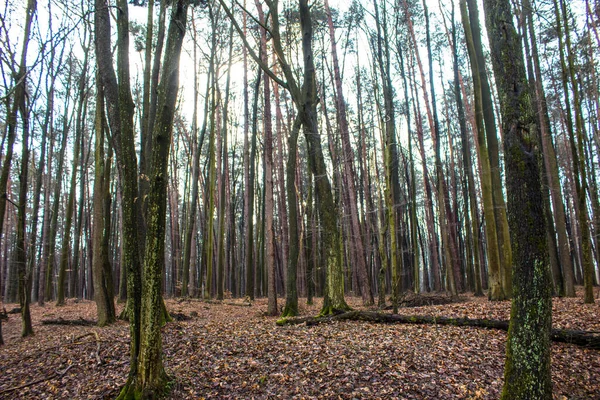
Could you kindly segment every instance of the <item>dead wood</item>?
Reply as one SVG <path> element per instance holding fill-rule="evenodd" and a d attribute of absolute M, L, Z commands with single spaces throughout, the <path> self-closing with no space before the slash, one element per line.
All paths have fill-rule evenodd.
<path fill-rule="evenodd" d="M 190 316 L 188 316 L 183 313 L 169 312 L 171 313 L 169 313 L 172 319 L 176 321 L 187 321 L 192 319 L 192 317 Z"/>
<path fill-rule="evenodd" d="M 418 315 L 416 316 L 411 316 L 364 311 L 352 311 L 332 316 L 318 317 L 285 318 L 277 321 L 277 325 L 281 326 L 306 323 L 307 326 L 312 326 L 327 322 L 348 320 L 355 321 L 363 321 L 375 323 L 429 324 L 440 325 L 446 325 L 462 327 L 467 326 L 508 331 L 509 325 L 509 321 L 504 320 L 482 319 L 458 318 L 427 316 Z M 600 350 L 600 332 L 585 331 L 561 329 L 552 329 L 551 334 L 551 340 L 557 342 L 572 344 L 597 350 Z"/>
<path fill-rule="evenodd" d="M 40 320 L 42 325 L 57 325 L 80 326 L 94 326 L 97 324 L 96 321 L 88 320 L 81 318 L 74 320 L 69 320 L 61 318 L 55 319 Z"/>
<path fill-rule="evenodd" d="M 223 302 L 224 305 L 236 306 L 243 307 L 251 307 L 253 303 L 249 302 Z"/>
<path fill-rule="evenodd" d="M 4 395 L 11 392 L 18 390 L 56 378 L 62 378 L 69 370 L 75 366 L 75 364 L 70 364 L 66 369 L 61 372 L 56 372 L 46 377 L 38 379 L 34 381 L 18 386 L 6 389 L 0 392 L 0 396 Z"/>
<path fill-rule="evenodd" d="M 398 305 L 401 307 L 406 307 L 406 308 L 427 306 L 438 305 L 442 305 L 451 304 L 463 301 L 463 300 L 457 297 L 435 294 L 421 294 L 407 293 L 402 296 L 399 299 Z M 386 310 L 390 310 L 394 307 L 389 306 L 384 309 Z"/>

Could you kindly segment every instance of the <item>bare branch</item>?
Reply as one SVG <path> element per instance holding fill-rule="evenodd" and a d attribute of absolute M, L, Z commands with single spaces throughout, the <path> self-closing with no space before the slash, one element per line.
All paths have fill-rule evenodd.
<path fill-rule="evenodd" d="M 284 88 L 288 89 L 289 88 L 288 84 L 278 77 L 269 67 L 266 63 L 262 61 L 248 42 L 241 28 L 236 20 L 233 15 L 231 10 L 227 6 L 223 0 L 219 0 L 219 2 L 227 14 L 243 42 L 249 53 L 252 58 L 269 77 L 279 85 Z"/>

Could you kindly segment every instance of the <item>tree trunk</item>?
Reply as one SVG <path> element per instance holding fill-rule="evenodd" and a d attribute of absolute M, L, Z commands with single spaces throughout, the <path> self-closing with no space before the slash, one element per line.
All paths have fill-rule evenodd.
<path fill-rule="evenodd" d="M 81 141 L 82 127 L 77 126 L 74 141 L 73 159 L 69 193 L 67 203 L 65 214 L 65 223 L 60 257 L 59 272 L 57 288 L 57 298 L 56 305 L 60 306 L 65 304 L 65 283 L 71 248 L 71 235 L 77 185 L 77 172 L 79 165 L 79 159 L 81 151 Z M 78 118 L 82 118 L 81 114 L 83 110 L 83 103 L 85 100 L 83 89 L 84 85 L 80 82 L 80 95 L 81 95 L 78 114 Z M 83 72 L 81 76 L 86 76 Z"/>
<path fill-rule="evenodd" d="M 536 78 L 535 85 L 538 108 L 540 119 L 539 123 L 542 136 L 542 149 L 552 204 L 553 214 L 558 241 L 559 254 L 562 271 L 564 286 L 564 295 L 568 297 L 575 297 L 573 264 L 569 244 L 569 240 L 567 234 L 565 209 L 563 201 L 562 188 L 560 182 L 558 166 L 556 153 L 552 139 L 550 122 L 546 99 L 542 83 L 542 75 L 536 38 L 531 11 L 529 6 L 529 0 L 524 3 L 524 8 L 527 14 L 527 23 L 529 30 L 533 54 L 534 70 Z"/>
<path fill-rule="evenodd" d="M 511 298 L 512 251 L 505 203 L 502 190 L 502 181 L 500 171 L 498 138 L 496 124 L 494 116 L 492 96 L 487 75 L 485 59 L 481 42 L 479 23 L 479 13 L 475 0 L 467 0 L 469 8 L 469 14 L 472 36 L 474 53 L 477 60 L 477 69 L 473 71 L 473 75 L 478 75 L 479 89 L 475 92 L 481 94 L 481 111 L 485 130 L 479 134 L 483 135 L 487 148 L 490 171 L 492 196 L 493 200 L 493 213 L 496 223 L 500 268 L 500 281 L 505 298 Z M 483 146 L 483 140 L 478 143 Z"/>
<path fill-rule="evenodd" d="M 464 179 L 464 184 L 468 198 L 464 200 L 465 204 L 465 210 L 468 208 L 470 215 L 465 211 L 465 228 L 467 231 L 467 246 L 471 247 L 473 253 L 474 291 L 475 296 L 483 296 L 480 272 L 481 266 L 480 254 L 479 250 L 481 239 L 479 227 L 479 216 L 477 202 L 475 182 L 473 174 L 473 169 L 469 139 L 467 129 L 465 112 L 461 95 L 459 76 L 457 40 L 456 35 L 456 26 L 453 19 L 452 31 L 454 82 L 454 94 L 456 99 L 461 135 L 461 143 Z"/>
<path fill-rule="evenodd" d="M 30 312 L 31 292 L 31 279 L 32 271 L 27 269 L 26 227 L 26 223 L 28 180 L 29 156 L 30 118 L 29 108 L 25 96 L 19 96 L 15 95 L 15 105 L 18 109 L 21 116 L 22 132 L 23 132 L 21 145 L 22 149 L 21 166 L 19 177 L 19 195 L 17 209 L 17 227 L 16 250 L 14 256 L 15 267 L 12 269 L 18 273 L 18 294 L 22 320 L 22 337 L 33 335 L 33 330 Z M 26 16 L 26 32 L 28 32 L 37 7 L 36 0 L 29 0 L 27 5 Z M 24 82 L 21 84 L 26 85 L 27 78 L 23 73 L 22 78 Z M 13 113 L 12 117 L 17 117 Z M 21 61 L 25 61 L 24 57 Z"/>
<path fill-rule="evenodd" d="M 337 52 L 337 48 L 333 23 L 328 1 L 325 0 L 324 4 L 328 23 L 335 87 L 337 114 L 342 146 L 343 180 L 348 196 L 348 206 L 350 213 L 350 228 L 352 245 L 355 249 L 356 259 L 355 259 L 359 282 L 360 282 L 363 304 L 368 305 L 373 304 L 374 301 L 372 291 L 367 271 L 362 234 L 362 229 L 360 225 L 357 201 L 357 192 L 355 182 L 354 154 L 350 142 L 349 130 L 346 112 L 346 104 L 342 87 L 342 81 Z"/>
<path fill-rule="evenodd" d="M 583 268 L 584 286 L 584 303 L 594 303 L 593 288 L 593 262 L 591 241 L 588 223 L 589 219 L 587 200 L 588 181 L 585 166 L 583 122 L 580 107 L 580 96 L 578 83 L 575 72 L 566 5 L 563 0 L 554 0 L 554 4 L 557 27 L 557 32 L 559 39 L 559 49 L 562 72 L 562 78 L 567 114 L 567 128 L 571 148 L 573 167 L 573 173 L 577 203 L 576 211 L 581 235 L 581 255 Z M 575 113 L 575 124 L 572 116 L 569 86 L 570 80 L 573 97 L 573 109 Z M 564 43 L 563 40 L 563 23 L 564 25 Z"/>
<path fill-rule="evenodd" d="M 168 379 L 162 361 L 162 351 L 161 326 L 164 321 L 164 305 L 161 294 L 162 278 L 165 260 L 166 209 L 169 151 L 171 146 L 174 115 L 179 85 L 179 60 L 186 27 L 188 0 L 180 0 L 173 4 L 162 68 L 163 77 L 158 87 L 158 104 L 156 120 L 153 126 L 152 158 L 148 204 L 148 232 L 144 262 L 144 276 L 142 292 L 139 359 L 135 377 L 127 383 L 118 398 L 142 397 L 151 398 L 163 394 Z"/>
<path fill-rule="evenodd" d="M 105 200 L 109 191 L 110 180 L 105 179 L 111 177 L 106 173 L 110 170 L 109 165 L 110 161 L 105 162 L 104 149 L 104 133 L 106 129 L 104 110 L 104 93 L 98 76 L 97 84 L 95 127 L 96 134 L 95 153 L 95 167 L 93 203 L 93 257 L 92 261 L 93 267 L 94 298 L 97 309 L 97 326 L 103 326 L 113 323 L 116 319 L 113 296 L 113 287 L 106 284 L 113 281 L 106 275 L 105 262 L 108 262 L 108 246 L 105 246 L 106 230 L 110 220 L 105 220 L 107 213 L 105 209 Z"/>
<path fill-rule="evenodd" d="M 504 375 L 505 380 L 502 395 L 502 399 L 513 399 L 552 398 L 550 362 L 550 339 L 552 304 L 551 299 L 551 283 L 547 255 L 541 182 L 539 169 L 540 157 L 535 129 L 535 115 L 530 87 L 528 86 L 520 39 L 512 23 L 511 5 L 508 0 L 484 0 L 486 23 L 496 84 L 498 90 L 503 123 L 505 164 L 508 200 L 508 214 L 512 238 L 514 287 Z"/>
<path fill-rule="evenodd" d="M 484 215 L 489 276 L 488 291 L 488 298 L 496 302 L 507 299 L 502 283 L 500 253 L 498 245 L 498 235 L 494 210 L 493 184 L 485 129 L 482 95 L 482 76 L 480 72 L 479 60 L 476 52 L 475 37 L 480 41 L 481 33 L 479 29 L 478 12 L 475 4 L 470 3 L 468 12 L 466 0 L 460 0 L 462 21 L 466 39 L 470 63 L 473 76 L 474 92 L 475 116 L 477 134 L 478 152 L 481 168 L 480 176 Z M 471 23 L 476 20 L 476 25 Z"/>
<path fill-rule="evenodd" d="M 225 92 L 225 98 L 223 106 L 223 114 L 221 131 L 222 141 L 221 145 L 222 149 L 221 156 L 222 165 L 220 183 L 219 214 L 219 230 L 217 272 L 217 299 L 223 299 L 224 297 L 226 260 L 225 255 L 225 224 L 227 204 L 226 199 L 226 190 L 228 182 L 228 137 L 228 118 L 230 90 L 231 70 L 233 46 L 233 25 L 231 25 L 229 35 L 230 46 L 229 51 L 227 77 Z"/>
<path fill-rule="evenodd" d="M 142 289 L 141 284 L 141 256 L 140 249 L 144 244 L 137 227 L 143 224 L 138 188 L 138 177 L 133 125 L 134 106 L 131 95 L 129 67 L 129 30 L 128 7 L 126 0 L 118 0 L 117 23 L 117 66 L 118 80 L 113 65 L 109 6 L 106 0 L 95 0 L 95 35 L 96 55 L 107 106 L 107 115 L 111 133 L 111 140 L 116 156 L 121 189 L 122 237 L 122 268 L 127 268 L 127 309 L 130 325 L 130 378 L 134 378 L 137 373 L 140 344 L 140 328 Z"/>

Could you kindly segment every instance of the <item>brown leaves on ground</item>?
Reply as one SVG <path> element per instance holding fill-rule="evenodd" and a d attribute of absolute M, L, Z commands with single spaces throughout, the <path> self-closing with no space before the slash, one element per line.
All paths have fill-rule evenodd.
<path fill-rule="evenodd" d="M 265 317 L 266 299 L 260 299 L 251 307 L 240 307 L 231 302 L 223 304 L 212 302 L 166 300 L 170 312 L 194 316 L 190 320 L 168 323 L 163 332 L 164 361 L 167 371 L 175 380 L 170 395 L 172 399 L 230 398 L 363 399 L 497 399 L 501 391 L 506 334 L 500 331 L 432 325 L 391 325 L 356 322 L 338 322 L 311 327 L 303 325 L 276 327 L 275 318 Z M 14 315 L 2 325 L 6 344 L 0 348 L 0 398 L 21 399 L 83 399 L 114 398 L 126 379 L 129 365 L 128 324 L 122 321 L 106 328 L 40 325 L 42 318 L 95 319 L 95 303 L 69 301 L 66 307 L 32 307 L 35 337 L 20 339 L 20 315 Z M 600 352 L 564 344 L 552 344 L 554 398 L 559 399 L 600 399 Z M 460 303 L 403 309 L 401 313 L 455 317 L 507 319 L 511 303 L 469 298 Z M 600 308 L 596 305 L 584 305 L 580 299 L 554 299 L 554 327 L 600 331 Z M 314 306 L 301 306 L 303 315 L 317 315 L 320 305 L 318 301 Z M 348 299 L 353 307 L 360 309 L 360 299 Z"/>

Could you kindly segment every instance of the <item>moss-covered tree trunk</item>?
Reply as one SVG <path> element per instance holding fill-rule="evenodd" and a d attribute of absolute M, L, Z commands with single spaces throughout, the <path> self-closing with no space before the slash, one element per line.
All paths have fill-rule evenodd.
<path fill-rule="evenodd" d="M 527 81 L 521 41 L 512 23 L 512 12 L 509 0 L 484 0 L 485 13 L 493 67 L 498 91 L 503 122 L 505 163 L 508 201 L 508 211 L 513 253 L 513 296 L 504 375 L 505 379 L 502 395 L 502 399 L 551 399 L 552 391 L 550 367 L 551 293 L 550 271 L 548 267 L 540 173 L 540 157 L 534 109 L 532 101 L 533 95 Z"/>
<path fill-rule="evenodd" d="M 104 0 L 95 0 L 95 46 L 99 72 L 105 95 L 108 121 L 111 133 L 111 143 L 116 155 L 116 163 L 120 178 L 122 229 L 122 261 L 121 268 L 126 268 L 127 282 L 127 310 L 130 326 L 130 362 L 129 383 L 137 373 L 140 340 L 141 280 L 141 256 L 140 249 L 142 245 L 138 230 L 142 217 L 138 191 L 137 156 L 136 158 L 134 127 L 133 121 L 134 109 L 130 86 L 129 61 L 129 31 L 128 8 L 126 0 L 117 0 L 117 74 L 113 66 L 109 4 Z"/>
<path fill-rule="evenodd" d="M 401 277 L 401 270 L 400 263 L 402 259 L 399 254 L 397 229 L 398 222 L 396 206 L 396 201 L 399 197 L 398 162 L 395 134 L 395 117 L 393 91 L 391 84 L 389 45 L 387 26 L 387 18 L 385 9 L 380 12 L 378 3 L 374 1 L 377 46 L 375 53 L 374 67 L 378 69 L 382 86 L 383 103 L 384 114 L 382 123 L 384 130 L 384 141 L 383 145 L 385 182 L 384 191 L 385 214 L 384 221 L 386 229 L 380 229 L 379 242 L 380 257 L 384 260 L 379 271 L 379 281 L 380 291 L 379 306 L 382 307 L 385 300 L 385 278 L 388 261 L 391 266 L 391 296 L 394 312 L 398 312 L 398 299 L 401 286 L 399 281 Z M 385 231 L 389 236 L 389 259 L 387 255 Z"/>
<path fill-rule="evenodd" d="M 121 392 L 121 398 L 155 398 L 163 393 L 168 379 L 162 361 L 162 342 L 160 329 L 163 321 L 162 278 L 165 260 L 165 244 L 169 150 L 171 145 L 174 115 L 179 85 L 179 60 L 186 27 L 188 0 L 180 0 L 172 5 L 172 9 L 162 69 L 163 77 L 158 87 L 158 108 L 152 136 L 152 155 L 149 196 L 148 201 L 148 231 L 144 264 L 144 276 L 142 289 L 140 350 L 136 376 Z"/>
<path fill-rule="evenodd" d="M 302 35 L 302 46 L 304 65 L 303 85 L 301 91 L 301 101 L 296 101 L 300 118 L 303 124 L 309 155 L 309 165 L 315 178 L 315 192 L 319 203 L 318 211 L 323 230 L 321 237 L 324 255 L 327 261 L 327 291 L 321 314 L 328 314 L 338 310 L 345 310 L 349 309 L 344 297 L 344 284 L 340 242 L 341 238 L 338 225 L 338 206 L 334 201 L 331 184 L 328 177 L 318 129 L 316 108 L 317 102 L 316 78 L 312 47 L 312 40 L 313 32 L 311 14 L 307 0 L 299 0 L 299 10 Z"/>
<path fill-rule="evenodd" d="M 338 208 L 334 200 L 323 154 L 317 121 L 317 96 L 315 70 L 312 47 L 312 41 L 313 33 L 310 9 L 307 0 L 299 0 L 299 12 L 302 41 L 303 65 L 303 83 L 299 85 L 296 75 L 287 60 L 280 34 L 279 5 L 277 1 L 266 0 L 271 20 L 270 31 L 274 50 L 283 74 L 285 81 L 278 77 L 267 64 L 263 62 L 249 44 L 243 32 L 225 1 L 219 0 L 241 37 L 250 55 L 269 76 L 274 81 L 288 90 L 296 108 L 299 120 L 303 126 L 309 154 L 309 164 L 312 173 L 315 177 L 315 192 L 319 206 L 318 210 L 323 232 L 321 239 L 323 254 L 326 260 L 328 277 L 328 290 L 326 295 L 322 312 L 329 313 L 336 309 L 343 310 L 348 308 L 344 298 L 344 285 L 341 258 L 340 236 L 338 230 Z"/>
<path fill-rule="evenodd" d="M 26 226 L 27 200 L 27 195 L 29 186 L 28 177 L 30 149 L 29 151 L 30 123 L 29 119 L 30 117 L 29 109 L 24 96 L 21 103 L 18 106 L 21 117 L 22 140 L 21 145 L 22 154 L 21 157 L 21 166 L 19 176 L 19 185 L 17 211 L 17 228 L 16 247 L 13 262 L 14 262 L 13 271 L 17 271 L 18 281 L 18 292 L 19 304 L 21 309 L 22 329 L 22 337 L 26 337 L 33 334 L 33 330 L 30 312 L 31 292 L 31 271 L 27 269 Z M 28 18 L 32 18 L 36 8 L 36 2 L 33 0 L 29 0 L 27 10 Z"/>
<path fill-rule="evenodd" d="M 3 227 L 6 207 L 6 202 L 8 197 L 6 193 L 13 152 L 13 146 L 16 138 L 17 116 L 21 115 L 21 128 L 23 132 L 21 146 L 22 153 L 21 160 L 21 167 L 19 175 L 19 185 L 17 211 L 17 228 L 16 247 L 13 257 L 11 270 L 17 273 L 18 281 L 18 298 L 21 309 L 22 325 L 22 336 L 25 337 L 33 334 L 30 312 L 31 272 L 27 270 L 26 227 L 27 195 L 28 184 L 30 121 L 26 95 L 27 79 L 26 73 L 27 69 L 26 60 L 32 22 L 37 9 L 37 2 L 33 0 L 28 0 L 26 8 L 26 18 L 24 26 L 24 37 L 20 62 L 15 78 L 16 84 L 12 107 L 8 110 L 7 150 L 0 178 L 0 226 Z M 0 228 L 0 237 L 2 234 L 2 228 Z"/>

